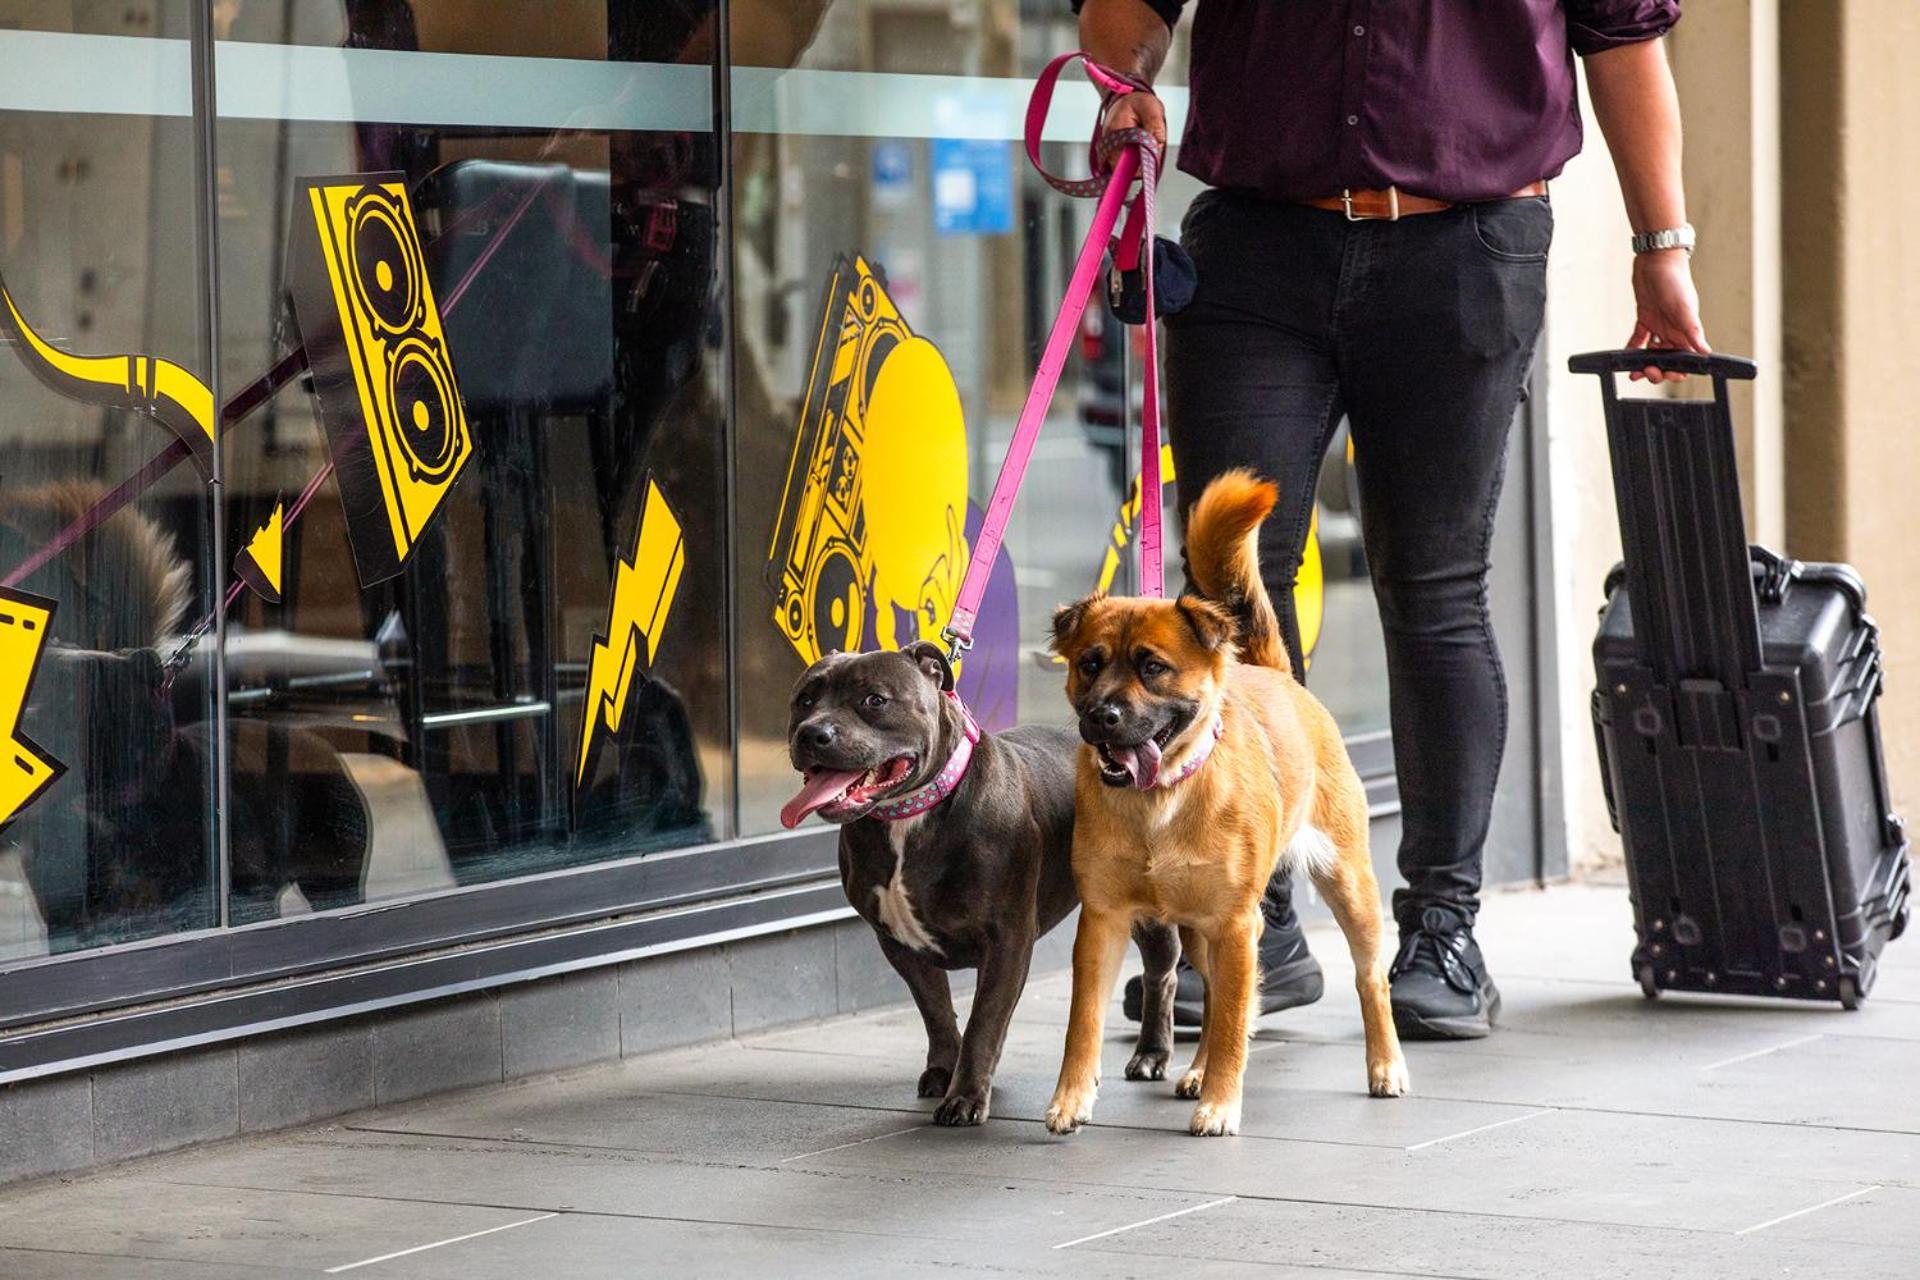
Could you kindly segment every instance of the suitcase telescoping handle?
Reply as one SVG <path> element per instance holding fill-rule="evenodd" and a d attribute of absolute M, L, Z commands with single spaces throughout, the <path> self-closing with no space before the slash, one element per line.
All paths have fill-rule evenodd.
<path fill-rule="evenodd" d="M 1734 380 L 1754 380 L 1758 371 L 1754 362 L 1743 357 L 1656 349 L 1626 349 L 1579 354 L 1570 358 L 1569 367 L 1572 372 L 1593 374 L 1630 373 L 1652 367 L 1665 372 L 1703 375 Z"/>
<path fill-rule="evenodd" d="M 1741 500 L 1727 382 L 1755 378 L 1755 363 L 1739 357 L 1660 350 L 1618 350 L 1575 355 L 1568 363 L 1572 372 L 1600 374 L 1635 638 L 1656 683 L 1675 689 L 1734 691 L 1763 665 L 1757 605 Z M 1650 368 L 1712 377 L 1713 400 L 1618 396 L 1613 375 Z"/>

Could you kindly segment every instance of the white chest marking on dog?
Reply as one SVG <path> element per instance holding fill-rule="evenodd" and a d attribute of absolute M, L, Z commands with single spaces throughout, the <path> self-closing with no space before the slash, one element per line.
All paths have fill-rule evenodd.
<path fill-rule="evenodd" d="M 1315 877 L 1330 872 L 1338 863 L 1338 850 L 1329 834 L 1311 823 L 1303 823 L 1286 848 L 1282 859 L 1285 865 L 1299 867 Z"/>
<path fill-rule="evenodd" d="M 942 954 L 942 950 L 916 916 L 904 879 L 904 864 L 908 840 L 924 819 L 919 816 L 887 823 L 888 840 L 895 859 L 893 875 L 887 884 L 875 888 L 876 910 L 882 925 L 899 943 L 915 950 Z"/>

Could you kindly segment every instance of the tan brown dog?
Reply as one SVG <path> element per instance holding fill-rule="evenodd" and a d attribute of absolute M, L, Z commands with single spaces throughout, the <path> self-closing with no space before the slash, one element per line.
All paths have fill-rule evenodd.
<path fill-rule="evenodd" d="M 1186 955 L 1207 982 L 1201 1044 L 1175 1095 L 1199 1100 L 1189 1128 L 1197 1136 L 1238 1132 L 1248 1035 L 1256 1001 L 1260 895 L 1282 857 L 1305 866 L 1350 944 L 1365 1027 L 1368 1089 L 1375 1096 L 1400 1096 L 1410 1085 L 1390 1011 L 1381 939 L 1382 913 L 1369 853 L 1365 793 L 1331 714 L 1292 677 L 1275 615 L 1259 574 L 1256 533 L 1276 501 L 1275 487 L 1236 470 L 1212 482 L 1191 511 L 1186 538 L 1192 594 L 1177 600 L 1090 597 L 1056 612 L 1054 646 L 1069 664 L 1068 695 L 1081 720 L 1072 865 L 1083 904 L 1074 951 L 1072 1004 L 1064 1060 L 1046 1121 L 1054 1133 L 1070 1133 L 1090 1119 L 1097 1089 L 1104 1014 L 1134 920 L 1151 918 L 1178 924 Z"/>

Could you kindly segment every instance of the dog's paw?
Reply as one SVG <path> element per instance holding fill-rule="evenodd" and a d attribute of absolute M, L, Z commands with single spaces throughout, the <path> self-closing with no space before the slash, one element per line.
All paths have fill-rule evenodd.
<path fill-rule="evenodd" d="M 1237 1099 L 1227 1103 L 1214 1103 L 1202 1102 L 1197 1105 L 1190 1122 L 1190 1133 L 1195 1136 L 1221 1136 L 1234 1135 L 1239 1132 L 1241 1117 L 1241 1102 Z"/>
<path fill-rule="evenodd" d="M 922 1098 L 944 1098 L 949 1090 L 952 1074 L 949 1068 L 938 1066 L 930 1066 L 920 1076 L 917 1086 L 918 1096 Z"/>
<path fill-rule="evenodd" d="M 979 1126 L 987 1120 L 990 1108 L 989 1091 L 983 1090 L 978 1093 L 959 1094 L 947 1097 L 933 1115 L 933 1123 L 940 1126 L 957 1127 Z"/>
<path fill-rule="evenodd" d="M 1396 1058 L 1385 1062 L 1368 1064 L 1368 1090 L 1372 1097 L 1397 1097 L 1405 1095 L 1410 1089 L 1410 1080 L 1408 1070 L 1403 1060 Z"/>
<path fill-rule="evenodd" d="M 1159 1081 L 1165 1079 L 1171 1055 L 1168 1050 L 1142 1050 L 1132 1055 L 1125 1068 L 1125 1078 L 1131 1081 Z"/>
<path fill-rule="evenodd" d="M 1175 1083 L 1174 1092 L 1176 1097 L 1189 1100 L 1196 1099 L 1200 1096 L 1204 1080 L 1204 1071 L 1197 1069 L 1190 1069 Z"/>
<path fill-rule="evenodd" d="M 1063 1089 L 1057 1091 L 1045 1114 L 1045 1123 L 1049 1131 L 1057 1135 L 1072 1134 L 1091 1120 L 1093 1112 L 1094 1092 L 1090 1090 L 1083 1092 Z"/>

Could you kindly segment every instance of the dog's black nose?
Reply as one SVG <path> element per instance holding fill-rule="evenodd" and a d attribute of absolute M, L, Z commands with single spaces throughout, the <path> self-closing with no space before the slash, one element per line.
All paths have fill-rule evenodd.
<path fill-rule="evenodd" d="M 816 720 L 803 724 L 798 735 L 800 744 L 809 748 L 820 749 L 830 746 L 835 741 L 836 729 L 832 722 Z"/>
<path fill-rule="evenodd" d="M 1118 728 L 1122 721 L 1123 714 L 1120 708 L 1112 703 L 1100 705 L 1093 709 L 1089 716 L 1090 721 L 1098 727 L 1108 729 Z"/>

